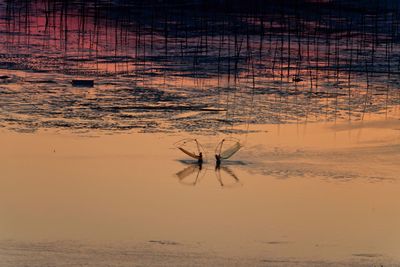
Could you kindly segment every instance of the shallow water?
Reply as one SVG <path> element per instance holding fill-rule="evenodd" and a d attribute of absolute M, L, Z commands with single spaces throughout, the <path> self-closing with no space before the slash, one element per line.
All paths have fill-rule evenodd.
<path fill-rule="evenodd" d="M 76 1 L 69 5 L 62 1 L 2 1 L 0 13 L 0 64 L 3 77 L 0 87 L 1 126 L 21 132 L 32 132 L 45 128 L 76 130 L 99 129 L 110 132 L 131 130 L 144 131 L 183 131 L 209 133 L 236 131 L 231 125 L 349 120 L 363 120 L 366 114 L 379 114 L 383 117 L 393 117 L 390 111 L 399 114 L 400 95 L 398 88 L 399 58 L 398 25 L 399 10 L 395 3 L 389 2 L 370 6 L 352 1 L 339 1 L 332 4 L 322 3 L 266 5 L 263 10 L 233 13 L 205 10 L 195 13 L 187 8 L 160 3 L 148 6 L 131 2 Z M 95 79 L 95 88 L 73 88 L 70 81 L 77 78 Z M 128 12 L 121 11 L 121 4 Z"/>
<path fill-rule="evenodd" d="M 190 166 L 183 161 L 186 157 L 171 145 L 176 138 L 187 137 L 181 134 L 168 135 L 152 133 L 142 134 L 100 135 L 96 137 L 79 137 L 73 134 L 56 134 L 50 131 L 23 135 L 2 131 L 1 136 L 1 216 L 1 254 L 2 266 L 41 266 L 57 262 L 69 267 L 88 263 L 92 266 L 159 265 L 211 265 L 234 264 L 239 265 L 310 266 L 340 265 L 369 266 L 373 263 L 394 266 L 400 262 L 398 255 L 400 236 L 397 226 L 400 222 L 398 196 L 400 192 L 398 177 L 400 122 L 396 120 L 352 125 L 319 124 L 276 126 L 264 126 L 248 136 L 248 144 L 230 161 L 224 162 L 221 169 L 217 172 L 211 160 L 205 163 L 197 180 L 197 165 L 193 166 L 194 171 L 185 177 L 177 175 Z M 211 150 L 220 136 L 200 137 L 207 150 Z"/>

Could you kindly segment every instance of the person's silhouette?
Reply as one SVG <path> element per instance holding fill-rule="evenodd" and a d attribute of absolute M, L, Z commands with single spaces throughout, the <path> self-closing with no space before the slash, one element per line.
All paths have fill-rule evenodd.
<path fill-rule="evenodd" d="M 200 152 L 198 158 L 198 164 L 201 165 L 202 165 L 203 161 L 203 157 L 202 152 Z"/>
<path fill-rule="evenodd" d="M 216 160 L 216 167 L 218 167 L 218 169 L 221 163 L 221 156 L 216 154 L 215 156 Z"/>

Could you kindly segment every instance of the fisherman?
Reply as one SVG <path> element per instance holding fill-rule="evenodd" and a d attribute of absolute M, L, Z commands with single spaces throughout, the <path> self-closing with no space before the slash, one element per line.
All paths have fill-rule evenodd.
<path fill-rule="evenodd" d="M 219 168 L 221 163 L 221 156 L 219 154 L 215 154 L 216 162 L 216 168 Z"/>
<path fill-rule="evenodd" d="M 202 152 L 200 152 L 198 158 L 198 164 L 201 166 L 203 162 L 203 157 Z"/>

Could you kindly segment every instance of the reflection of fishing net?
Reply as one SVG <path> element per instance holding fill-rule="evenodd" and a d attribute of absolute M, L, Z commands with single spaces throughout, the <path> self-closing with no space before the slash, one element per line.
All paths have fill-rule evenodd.
<path fill-rule="evenodd" d="M 179 183 L 186 185 L 195 185 L 205 176 L 206 170 L 201 168 L 201 166 L 196 164 L 192 164 L 187 167 L 176 174 L 176 175 L 179 179 Z"/>
<path fill-rule="evenodd" d="M 197 165 L 192 164 L 190 165 L 184 169 L 180 171 L 175 175 L 181 180 L 185 179 L 187 177 L 195 172 L 198 167 Z"/>
<path fill-rule="evenodd" d="M 239 141 L 238 139 L 230 137 L 230 138 L 223 139 L 217 146 L 215 151 L 216 155 L 220 155 L 221 159 L 228 159 L 234 155 L 235 153 L 239 151 L 242 146 Z"/>
<path fill-rule="evenodd" d="M 236 186 L 242 185 L 240 182 L 239 178 L 236 175 L 231 169 L 226 166 L 222 166 L 222 167 L 215 170 L 216 177 L 222 187 L 227 188 L 232 188 Z M 221 170 L 227 174 L 227 177 L 226 174 L 224 179 L 223 177 L 225 176 L 221 174 Z"/>
<path fill-rule="evenodd" d="M 187 155 L 195 159 L 199 159 L 200 157 L 200 153 L 202 153 L 204 159 L 205 155 L 205 152 L 203 148 L 199 142 L 195 139 L 184 139 L 175 143 L 174 146 Z"/>

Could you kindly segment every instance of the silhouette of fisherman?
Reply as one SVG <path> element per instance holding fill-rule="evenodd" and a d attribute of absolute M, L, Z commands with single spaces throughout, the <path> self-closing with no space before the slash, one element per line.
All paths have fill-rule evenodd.
<path fill-rule="evenodd" d="M 198 164 L 201 166 L 203 162 L 203 157 L 202 152 L 200 152 L 198 158 Z"/>
<path fill-rule="evenodd" d="M 215 155 L 216 161 L 216 168 L 219 168 L 221 163 L 221 156 L 217 154 Z"/>

